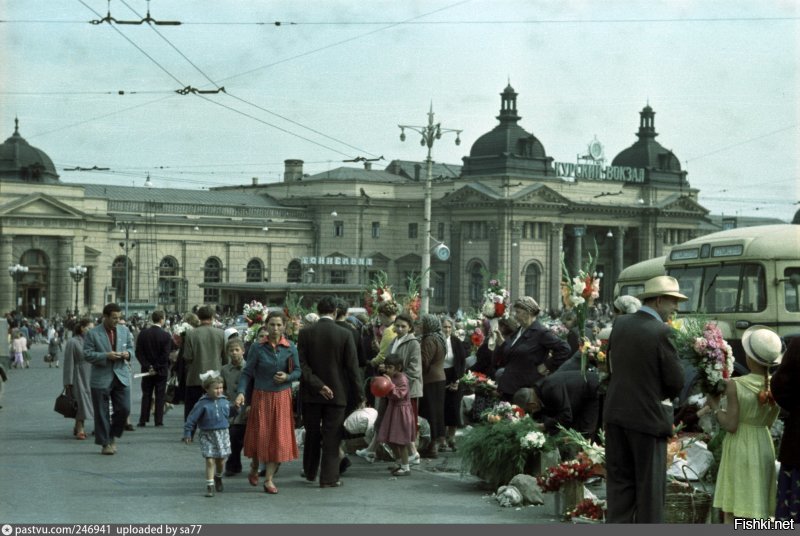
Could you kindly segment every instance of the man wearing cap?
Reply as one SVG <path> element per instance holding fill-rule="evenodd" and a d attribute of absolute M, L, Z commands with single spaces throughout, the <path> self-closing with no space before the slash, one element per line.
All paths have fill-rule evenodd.
<path fill-rule="evenodd" d="M 669 276 L 659 276 L 646 281 L 643 293 L 637 297 L 642 301 L 642 306 L 636 313 L 621 315 L 616 319 L 608 344 L 609 383 L 604 406 L 603 418 L 605 426 L 607 479 L 607 523 L 662 523 L 666 489 L 666 452 L 667 438 L 672 435 L 673 411 L 671 399 L 679 395 L 684 383 L 684 374 L 666 322 L 678 309 L 678 303 L 689 299 L 680 292 L 678 280 Z"/>
<path fill-rule="evenodd" d="M 498 389 L 503 399 L 510 402 L 518 389 L 531 386 L 544 376 L 554 371 L 570 357 L 570 348 L 568 343 L 562 340 L 551 330 L 538 321 L 540 307 L 532 297 L 522 296 L 515 302 L 513 308 L 515 318 L 521 327 L 504 342 L 501 352 L 505 370 L 498 380 Z"/>

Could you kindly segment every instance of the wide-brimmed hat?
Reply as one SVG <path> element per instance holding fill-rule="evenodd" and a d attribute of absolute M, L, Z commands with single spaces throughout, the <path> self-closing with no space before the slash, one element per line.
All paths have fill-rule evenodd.
<path fill-rule="evenodd" d="M 674 277 L 668 276 L 656 276 L 646 281 L 644 287 L 644 291 L 636 297 L 640 300 L 644 300 L 650 298 L 661 296 L 671 296 L 676 298 L 680 301 L 688 300 L 688 297 L 680 293 L 679 282 Z"/>
<path fill-rule="evenodd" d="M 784 350 L 783 343 L 780 337 L 768 327 L 761 325 L 753 325 L 744 332 L 742 336 L 742 345 L 745 352 L 751 359 L 760 364 L 767 367 L 780 364 Z"/>

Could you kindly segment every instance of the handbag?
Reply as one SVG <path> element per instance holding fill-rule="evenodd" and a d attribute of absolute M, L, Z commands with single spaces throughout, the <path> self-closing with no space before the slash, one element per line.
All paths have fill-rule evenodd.
<path fill-rule="evenodd" d="M 178 385 L 178 378 L 177 374 L 170 374 L 170 375 L 167 381 L 165 393 L 165 402 L 169 403 L 173 403 L 176 397 L 176 393 Z"/>
<path fill-rule="evenodd" d="M 56 399 L 54 407 L 54 411 L 62 415 L 66 418 L 74 418 L 77 416 L 78 408 L 78 402 L 73 396 L 71 391 L 65 387 L 61 394 Z"/>

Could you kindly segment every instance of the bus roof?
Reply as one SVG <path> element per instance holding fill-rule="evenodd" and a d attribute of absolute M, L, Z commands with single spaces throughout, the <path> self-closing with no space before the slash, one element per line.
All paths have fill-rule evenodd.
<path fill-rule="evenodd" d="M 667 266 L 684 263 L 689 260 L 696 261 L 700 260 L 717 262 L 721 260 L 729 260 L 737 257 L 765 259 L 776 259 L 797 258 L 800 251 L 800 225 L 792 224 L 762 225 L 727 230 L 705 235 L 688 241 L 674 247 L 665 263 Z M 708 245 L 707 251 L 701 252 L 704 245 Z M 723 246 L 734 246 L 730 248 L 723 248 Z"/>

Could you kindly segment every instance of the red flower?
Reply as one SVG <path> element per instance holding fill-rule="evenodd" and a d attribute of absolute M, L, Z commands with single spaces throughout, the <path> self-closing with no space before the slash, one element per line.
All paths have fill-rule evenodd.
<path fill-rule="evenodd" d="M 582 292 L 582 296 L 583 298 L 588 300 L 591 296 L 592 292 L 592 278 L 591 276 L 587 276 L 585 280 L 585 284 L 584 288 Z"/>
<path fill-rule="evenodd" d="M 514 405 L 512 408 L 516 415 L 520 418 L 524 417 L 525 416 L 525 412 L 521 407 Z"/>
<path fill-rule="evenodd" d="M 381 296 L 384 292 L 383 288 L 378 287 L 376 290 L 376 294 L 379 296 Z"/>
<path fill-rule="evenodd" d="M 502 303 L 495 303 L 495 316 L 498 317 L 503 316 L 505 312 L 506 307 L 504 303 L 500 302 Z"/>

